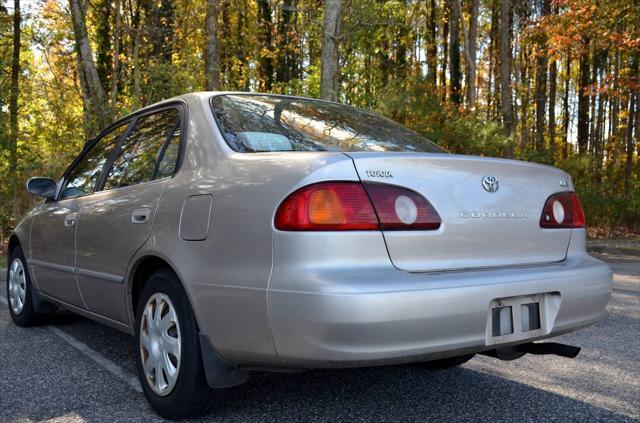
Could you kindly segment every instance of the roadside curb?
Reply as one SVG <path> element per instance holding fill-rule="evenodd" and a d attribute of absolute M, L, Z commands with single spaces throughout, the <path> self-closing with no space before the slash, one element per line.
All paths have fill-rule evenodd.
<path fill-rule="evenodd" d="M 632 239 L 626 239 L 600 240 L 596 239 L 587 241 L 587 249 L 589 253 L 596 253 L 629 256 L 640 256 L 640 241 Z"/>

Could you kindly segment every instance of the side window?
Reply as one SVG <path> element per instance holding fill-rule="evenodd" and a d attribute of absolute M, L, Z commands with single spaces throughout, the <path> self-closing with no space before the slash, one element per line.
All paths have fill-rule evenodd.
<path fill-rule="evenodd" d="M 179 147 L 180 135 L 180 113 L 175 108 L 140 117 L 137 121 L 135 127 L 123 142 L 121 149 L 108 174 L 104 189 L 112 189 L 137 184 L 172 175 L 175 169 Z"/>
<path fill-rule="evenodd" d="M 62 192 L 62 198 L 68 198 L 92 193 L 99 178 L 104 165 L 109 156 L 128 127 L 129 123 L 127 123 L 119 126 L 103 136 L 89 151 L 85 153 L 81 159 L 75 166 L 68 175 L 66 179 L 66 184 Z"/>

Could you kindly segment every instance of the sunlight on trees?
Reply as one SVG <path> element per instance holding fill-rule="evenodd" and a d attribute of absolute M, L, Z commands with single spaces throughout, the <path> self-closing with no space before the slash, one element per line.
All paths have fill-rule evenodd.
<path fill-rule="evenodd" d="M 40 174 L 58 178 L 89 137 L 110 122 L 140 107 L 181 93 L 210 89 L 270 92 L 328 98 L 375 110 L 423 134 L 451 152 L 523 159 L 559 166 L 572 174 L 592 226 L 638 228 L 640 220 L 639 95 L 640 30 L 638 1 L 622 0 L 599 2 L 592 0 L 206 0 L 45 0 L 40 2 L 0 0 L 0 230 L 6 234 L 19 214 L 34 201 L 22 190 L 26 178 Z M 16 29 L 16 5 L 23 5 Z M 20 35 L 18 52 L 13 47 L 18 31 Z"/>

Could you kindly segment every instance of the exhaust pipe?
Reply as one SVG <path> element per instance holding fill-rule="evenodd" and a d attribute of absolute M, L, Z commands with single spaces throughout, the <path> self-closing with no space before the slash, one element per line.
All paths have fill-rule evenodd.
<path fill-rule="evenodd" d="M 548 342 L 546 343 L 530 343 L 518 345 L 498 348 L 484 352 L 481 354 L 507 361 L 518 359 L 528 353 L 535 355 L 555 355 L 567 358 L 575 358 L 580 352 L 582 348 L 578 347 L 554 342 Z"/>
<path fill-rule="evenodd" d="M 579 347 L 574 346 L 553 342 L 549 342 L 547 343 L 529 343 L 518 346 L 518 348 L 526 353 L 537 355 L 555 355 L 568 358 L 576 358 L 582 349 Z"/>

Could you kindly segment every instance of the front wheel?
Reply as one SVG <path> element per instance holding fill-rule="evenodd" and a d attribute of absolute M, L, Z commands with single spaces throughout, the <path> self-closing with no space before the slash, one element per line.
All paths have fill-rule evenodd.
<path fill-rule="evenodd" d="M 167 270 L 161 270 L 154 273 L 144 285 L 138 304 L 136 316 L 136 353 L 139 378 L 146 397 L 152 407 L 160 416 L 170 419 L 182 419 L 196 416 L 206 412 L 220 399 L 221 391 L 212 389 L 207 385 L 201 354 L 198 327 L 186 294 L 175 274 Z"/>

